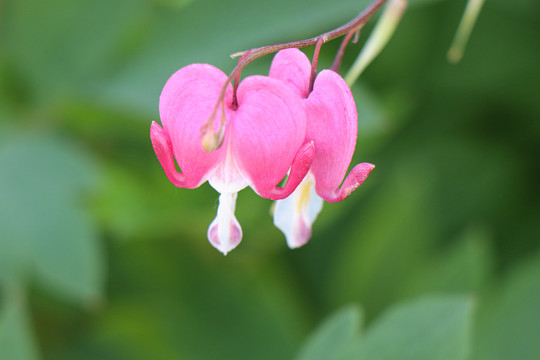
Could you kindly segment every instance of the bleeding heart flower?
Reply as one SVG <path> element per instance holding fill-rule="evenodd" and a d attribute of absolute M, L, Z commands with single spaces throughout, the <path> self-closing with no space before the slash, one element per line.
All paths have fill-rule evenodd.
<path fill-rule="evenodd" d="M 312 162 L 314 151 L 314 144 L 305 141 L 306 133 L 306 115 L 302 99 L 293 89 L 279 80 L 263 76 L 247 77 L 237 88 L 237 106 L 232 106 L 233 90 L 230 84 L 225 94 L 223 115 L 225 123 L 222 145 L 216 150 L 210 153 L 205 152 L 201 145 L 201 128 L 212 115 L 227 77 L 221 70 L 207 64 L 192 64 L 177 71 L 167 82 L 161 94 L 159 108 L 163 128 L 154 121 L 151 126 L 150 134 L 154 150 L 169 180 L 177 187 L 193 189 L 208 181 L 220 194 L 217 215 L 208 230 L 208 238 L 212 245 L 225 254 L 236 247 L 241 240 L 242 230 L 234 215 L 237 192 L 250 185 L 261 197 L 275 200 L 282 199 L 291 194 L 305 176 Z M 288 173 L 289 177 L 283 188 L 276 186 Z M 215 129 L 219 128 L 221 119 L 214 120 Z M 175 160 L 181 171 L 177 170 Z"/>
<path fill-rule="evenodd" d="M 299 95 L 303 97 L 307 115 L 306 143 L 313 143 L 315 147 L 315 154 L 309 174 L 288 199 L 277 201 L 274 213 L 274 224 L 285 234 L 289 247 L 294 248 L 304 245 L 311 237 L 311 226 L 322 207 L 322 199 L 331 202 L 337 202 L 346 198 L 358 187 L 362 184 L 374 167 L 371 163 L 362 163 L 355 166 L 340 187 L 353 155 L 357 137 L 357 113 L 354 99 L 348 86 L 338 74 L 330 70 L 324 70 L 317 75 L 311 92 L 309 92 L 311 65 L 306 56 L 298 49 L 287 49 L 277 53 L 273 60 L 269 76 L 284 82 Z"/>

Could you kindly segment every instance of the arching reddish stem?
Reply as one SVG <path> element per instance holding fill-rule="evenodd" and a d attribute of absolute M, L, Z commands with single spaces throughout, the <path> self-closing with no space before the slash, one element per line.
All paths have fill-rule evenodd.
<path fill-rule="evenodd" d="M 220 105 L 224 100 L 227 87 L 230 83 L 234 81 L 233 88 L 234 89 L 232 107 L 238 106 L 236 98 L 236 89 L 238 85 L 241 71 L 251 62 L 261 57 L 284 49 L 293 48 L 301 48 L 315 45 L 319 43 L 324 43 L 346 34 L 353 33 L 359 30 L 369 19 L 387 0 L 374 0 L 367 8 L 356 17 L 349 22 L 331 31 L 309 39 L 277 44 L 252 49 L 231 55 L 234 57 L 241 56 L 237 64 L 225 82 L 222 88 L 217 102 L 209 119 L 201 128 L 201 133 L 203 136 L 209 131 L 214 131 L 212 124 L 215 116 Z M 216 149 L 220 146 L 217 143 Z"/>
<path fill-rule="evenodd" d="M 311 93 L 313 89 L 314 82 L 317 74 L 318 60 L 320 52 L 322 45 L 325 41 L 325 37 L 321 37 L 317 42 L 315 48 L 312 63 L 310 78 L 309 89 L 309 93 Z"/>
<path fill-rule="evenodd" d="M 331 70 L 338 72 L 340 67 L 343 56 L 347 45 L 353 35 L 358 34 L 359 28 L 358 30 L 354 30 L 347 33 L 342 42 L 331 67 Z"/>

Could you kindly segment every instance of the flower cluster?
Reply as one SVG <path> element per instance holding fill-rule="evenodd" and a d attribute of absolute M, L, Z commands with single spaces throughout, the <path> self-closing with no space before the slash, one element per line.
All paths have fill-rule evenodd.
<path fill-rule="evenodd" d="M 253 76 L 245 78 L 235 90 L 229 83 L 222 98 L 222 89 L 228 77 L 220 70 L 208 64 L 192 64 L 179 70 L 167 81 L 160 98 L 159 108 L 162 126 L 153 121 L 150 134 L 154 150 L 169 180 L 177 187 L 193 189 L 206 181 L 220 193 L 217 215 L 208 228 L 208 238 L 211 244 L 224 254 L 235 248 L 242 239 L 242 230 L 234 214 L 237 192 L 248 186 L 263 198 L 277 200 L 273 222 L 285 234 L 289 247 L 294 248 L 305 244 L 311 236 L 311 225 L 321 209 L 323 200 L 335 203 L 346 198 L 365 180 L 374 166 L 368 163 L 362 163 L 355 166 L 343 182 L 355 148 L 357 133 L 357 115 L 355 103 L 349 88 L 343 79 L 334 71 L 322 70 L 312 82 L 311 76 L 312 66 L 301 50 L 293 48 L 278 52 L 273 61 L 268 76 Z M 200 129 L 206 125 L 208 119 L 212 120 L 215 131 L 222 134 L 219 148 L 209 153 L 202 148 Z M 222 111 L 216 117 L 215 104 L 223 102 Z M 284 178 L 288 178 L 283 187 L 277 186 Z"/>
<path fill-rule="evenodd" d="M 159 107 L 162 127 L 154 121 L 151 126 L 151 138 L 154 150 L 169 180 L 178 187 L 196 188 L 206 181 L 220 193 L 217 215 L 208 230 L 208 237 L 213 246 L 225 254 L 236 247 L 242 239 L 242 230 L 234 215 L 237 192 L 248 186 L 262 197 L 277 201 L 274 214 L 274 223 L 284 233 L 290 248 L 302 246 L 311 237 L 311 225 L 322 208 L 323 200 L 334 202 L 343 200 L 365 180 L 374 166 L 368 163 L 357 164 L 343 181 L 355 148 L 357 129 L 357 113 L 353 97 L 346 83 L 337 73 L 347 43 L 356 35 L 368 20 L 387 0 L 374 0 L 366 9 L 351 21 L 333 30 L 313 38 L 261 47 L 234 54 L 241 57 L 229 77 L 216 68 L 205 64 L 193 64 L 178 70 L 167 82 L 161 94 Z M 345 35 L 331 69 L 316 74 L 319 50 L 323 43 Z M 251 76 L 239 84 L 241 70 L 251 61 L 277 51 L 268 76 Z M 389 28 L 385 24 L 370 49 L 362 52 L 359 63 L 365 67 L 386 41 Z M 316 45 L 312 65 L 298 48 Z M 391 3 L 385 12 L 394 13 L 392 4 L 401 1 L 397 0 Z M 278 186 L 284 178 L 288 179 L 283 187 Z M 355 71 L 353 78 L 357 77 L 361 71 Z"/>

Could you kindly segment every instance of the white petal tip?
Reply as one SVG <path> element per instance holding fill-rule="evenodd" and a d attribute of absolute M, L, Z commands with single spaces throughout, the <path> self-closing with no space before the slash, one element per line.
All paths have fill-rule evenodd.
<path fill-rule="evenodd" d="M 230 220 L 227 229 L 220 229 L 219 226 L 218 221 L 214 220 L 210 226 L 208 232 L 208 240 L 214 247 L 225 255 L 238 246 L 241 241 L 242 237 L 242 231 L 240 226 L 238 222 L 234 218 Z"/>
<path fill-rule="evenodd" d="M 242 238 L 242 230 L 239 223 L 234 216 L 234 210 L 236 198 L 236 193 L 230 194 L 225 193 L 220 196 L 220 203 L 218 209 L 218 214 L 209 227 L 207 235 L 210 243 L 217 249 L 225 255 L 238 246 Z"/>
<path fill-rule="evenodd" d="M 305 220 L 300 217 L 295 220 L 294 225 L 287 228 L 278 226 L 284 234 L 286 238 L 287 244 L 290 249 L 294 249 L 299 248 L 307 244 L 310 239 L 312 234 L 311 227 L 311 223 L 306 223 Z"/>
<path fill-rule="evenodd" d="M 309 240 L 311 236 L 311 229 L 307 228 L 304 228 L 302 232 L 298 234 L 286 234 L 287 244 L 290 249 L 296 249 L 301 247 L 308 243 Z"/>

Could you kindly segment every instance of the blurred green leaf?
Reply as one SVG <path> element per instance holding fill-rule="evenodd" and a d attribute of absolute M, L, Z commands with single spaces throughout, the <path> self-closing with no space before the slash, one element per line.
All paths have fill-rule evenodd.
<path fill-rule="evenodd" d="M 60 294 L 78 301 L 92 303 L 100 300 L 103 284 L 103 261 L 96 231 L 94 226 L 84 213 L 77 209 L 72 209 L 62 214 L 57 212 L 57 216 L 61 215 L 63 219 L 56 218 L 55 228 L 50 230 L 46 236 L 35 239 L 33 247 L 34 268 L 36 277 L 46 285 L 55 290 Z"/>
<path fill-rule="evenodd" d="M 536 255 L 533 259 L 524 263 L 509 274 L 502 285 L 498 285 L 496 290 L 486 296 L 479 313 L 476 332 L 476 344 L 473 354 L 472 360 L 505 360 L 509 359 L 534 360 L 540 358 L 540 342 L 537 341 L 537 337 L 540 332 L 540 256 Z"/>
<path fill-rule="evenodd" d="M 78 301 L 95 301 L 100 294 L 103 280 L 103 260 L 95 228 L 84 211 L 79 207 L 82 191 L 92 189 L 96 184 L 97 174 L 93 163 L 82 151 L 75 146 L 59 139 L 40 135 L 22 137 L 15 136 L 8 142 L 0 145 L 0 242 L 0 275 L 8 282 L 18 281 L 22 275 L 31 274 L 36 277 L 51 289 Z"/>
<path fill-rule="evenodd" d="M 489 280 L 493 264 L 489 232 L 482 226 L 471 226 L 454 242 L 437 253 L 426 259 L 426 264 L 418 269 L 411 275 L 410 280 L 402 282 L 402 295 L 408 297 L 415 295 L 430 293 L 472 293 L 481 290 Z"/>
<path fill-rule="evenodd" d="M 383 314 L 368 330 L 362 339 L 356 359 L 374 360 L 464 360 L 468 357 L 473 304 L 470 298 L 462 297 L 431 297 L 395 306 Z"/>
<path fill-rule="evenodd" d="M 404 278 L 415 271 L 422 263 L 428 251 L 428 245 L 432 240 L 433 227 L 432 214 L 427 211 L 427 196 L 431 185 L 426 181 L 430 178 L 429 169 L 423 168 L 421 163 L 410 156 L 392 169 L 378 167 L 371 173 L 369 181 L 375 181 L 378 176 L 386 177 L 387 181 L 380 186 L 378 194 L 368 201 L 363 201 L 361 205 L 365 212 L 361 218 L 357 215 L 345 220 L 344 226 L 339 230 L 346 242 L 334 254 L 332 274 L 323 293 L 327 295 L 331 304 L 355 301 L 360 303 L 372 312 L 377 312 L 393 300 L 397 299 L 399 287 Z"/>
<path fill-rule="evenodd" d="M 59 95 L 67 95 L 74 91 L 80 94 L 87 94 L 96 75 L 106 71 L 102 66 L 104 60 L 112 63 L 120 48 L 125 35 L 141 22 L 144 15 L 146 0 L 126 0 L 104 1 L 82 0 L 78 1 L 62 0 L 41 1 L 37 0 L 9 1 L 3 4 L 0 48 L 8 62 L 16 71 L 21 71 L 40 100 L 55 98 Z"/>
<path fill-rule="evenodd" d="M 355 342 L 359 341 L 362 318 L 362 314 L 361 309 L 355 306 L 349 306 L 334 313 L 320 325 L 310 336 L 304 344 L 295 359 L 298 360 L 333 360 L 340 359 L 347 350 L 353 346 Z"/>
<path fill-rule="evenodd" d="M 158 4 L 164 6 L 178 9 L 183 7 L 197 0 L 153 0 Z"/>
<path fill-rule="evenodd" d="M 0 359 L 4 360 L 35 360 L 39 358 L 33 334 L 29 326 L 29 322 L 25 307 L 24 296 L 11 288 L 11 292 L 6 295 L 7 299 L 0 311 Z"/>

